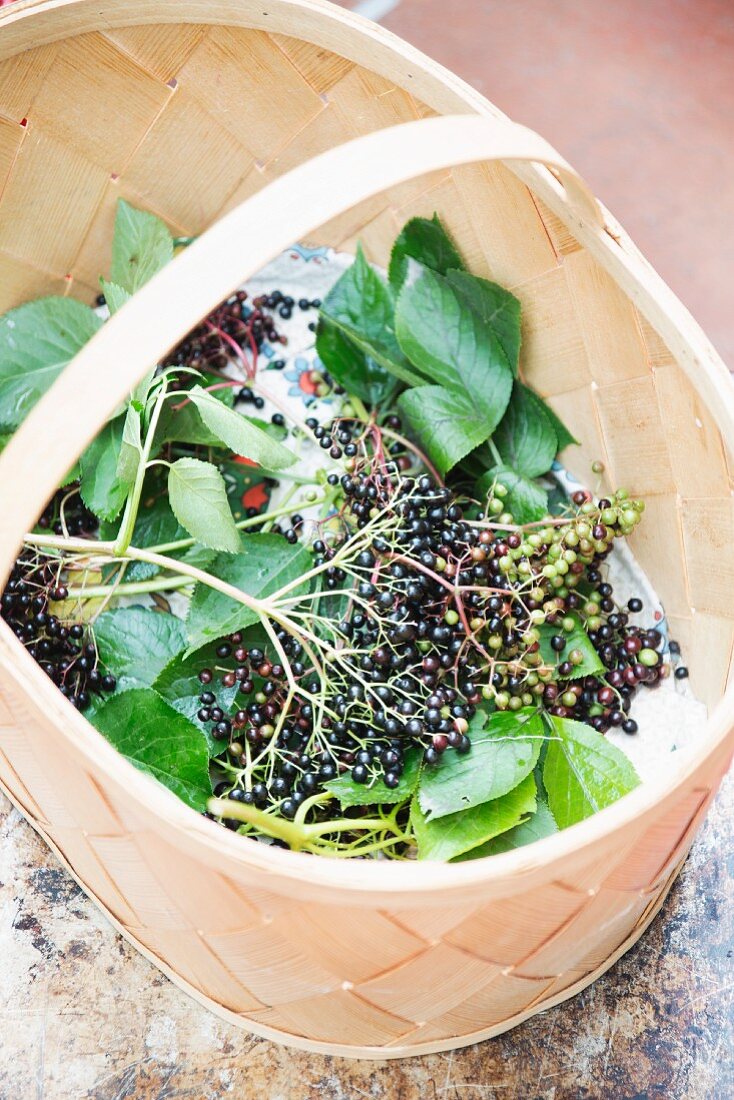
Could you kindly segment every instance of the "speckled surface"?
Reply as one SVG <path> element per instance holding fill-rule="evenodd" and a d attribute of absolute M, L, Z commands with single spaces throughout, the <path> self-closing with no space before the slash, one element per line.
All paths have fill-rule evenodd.
<path fill-rule="evenodd" d="M 397 1062 L 354 1062 L 290 1051 L 224 1024 L 173 986 L 110 927 L 14 809 L 0 795 L 0 1100 L 128 1100 L 217 1100 L 221 1098 L 285 1100 L 574 1100 L 593 1098 L 621 1100 L 724 1100 L 734 1095 L 734 903 L 734 775 L 729 775 L 668 902 L 643 939 L 604 977 L 576 998 L 495 1039 L 460 1051 Z"/>

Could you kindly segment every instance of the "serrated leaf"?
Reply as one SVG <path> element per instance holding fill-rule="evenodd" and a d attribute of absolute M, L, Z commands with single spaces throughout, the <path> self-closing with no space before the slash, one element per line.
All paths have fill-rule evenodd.
<path fill-rule="evenodd" d="M 166 442 L 176 442 L 215 447 L 221 446 L 221 439 L 204 422 L 195 404 L 187 400 L 188 391 L 180 392 L 180 402 L 168 400 L 161 411 L 155 435 L 153 449 L 156 450 Z M 211 392 L 211 398 L 231 409 L 234 401 L 234 390 L 228 387 Z M 217 380 L 204 374 L 202 378 L 205 384 L 213 383 Z"/>
<path fill-rule="evenodd" d="M 338 328 L 322 315 L 318 325 L 315 347 L 320 360 L 332 377 L 350 393 L 371 405 L 379 403 L 392 386 L 391 375 L 352 341 Z"/>
<path fill-rule="evenodd" d="M 151 688 L 131 690 L 114 695 L 92 716 L 92 723 L 122 755 L 141 770 L 154 777 L 195 810 L 203 813 L 212 790 L 209 775 L 209 755 L 205 738 L 200 730 L 175 710 Z"/>
<path fill-rule="evenodd" d="M 382 776 L 375 778 L 368 784 L 355 783 L 348 772 L 336 779 L 324 784 L 324 788 L 336 796 L 342 807 L 360 805 L 393 804 L 408 800 L 414 792 L 420 776 L 422 755 L 419 749 L 411 749 L 405 754 L 405 767 L 397 787 L 391 789 L 385 785 Z"/>
<path fill-rule="evenodd" d="M 255 598 L 263 598 L 271 595 L 287 584 L 295 580 L 309 568 L 311 557 L 307 550 L 299 544 L 291 546 L 280 536 L 268 533 L 245 535 L 240 553 L 233 557 L 221 555 L 212 563 L 210 570 L 214 575 Z M 237 601 L 215 590 L 198 584 L 193 595 L 186 624 L 190 651 L 208 642 L 249 626 L 259 620 L 256 613 Z"/>
<path fill-rule="evenodd" d="M 213 738 L 210 731 L 211 723 L 205 724 L 197 717 L 202 705 L 199 698 L 203 690 L 210 690 L 216 693 L 217 705 L 227 714 L 230 710 L 239 690 L 239 682 L 229 689 L 214 683 L 204 688 L 197 675 L 205 667 L 213 668 L 222 663 L 216 654 L 217 642 L 213 642 L 195 651 L 175 655 L 157 675 L 153 685 L 158 693 L 177 711 L 203 731 L 211 757 L 220 754 L 224 746 L 222 741 Z"/>
<path fill-rule="evenodd" d="M 178 520 L 197 541 L 212 549 L 237 553 L 241 545 L 241 537 L 232 515 L 222 474 L 211 464 L 192 458 L 180 458 L 170 466 L 168 480 L 168 490 L 171 509 Z"/>
<path fill-rule="evenodd" d="M 546 414 L 550 419 L 556 433 L 557 443 L 557 452 L 560 453 L 569 446 L 574 445 L 579 445 L 579 441 L 575 438 L 563 422 L 554 411 L 550 405 L 544 403 L 544 407 Z"/>
<path fill-rule="evenodd" d="M 123 290 L 133 294 L 173 258 L 173 240 L 164 222 L 153 214 L 135 208 L 121 198 L 118 202 L 114 231 L 110 280 Z"/>
<path fill-rule="evenodd" d="M 82 454 L 79 461 L 81 470 L 80 493 L 86 506 L 101 519 L 111 521 L 118 516 L 132 487 L 134 476 L 130 477 L 129 470 L 123 470 L 124 477 L 118 473 L 124 428 L 125 416 L 118 416 L 107 424 Z"/>
<path fill-rule="evenodd" d="M 491 839 L 469 852 L 459 857 L 457 861 L 486 857 L 517 849 L 558 832 L 558 828 L 547 803 L 538 796 L 536 810 L 527 820 L 505 832 Z"/>
<path fill-rule="evenodd" d="M 459 292 L 462 297 L 484 324 L 491 328 L 503 349 L 508 363 L 514 375 L 517 375 L 521 342 L 521 306 L 519 300 L 506 289 L 494 283 L 463 271 L 448 271 L 447 278 L 452 287 Z"/>
<path fill-rule="evenodd" d="M 186 634 L 184 622 L 176 616 L 137 606 L 108 610 L 98 616 L 94 624 L 94 636 L 100 660 L 105 670 L 117 678 L 119 689 L 151 686 L 161 671 L 186 644 Z"/>
<path fill-rule="evenodd" d="M 488 434 L 484 417 L 474 404 L 461 394 L 450 391 L 441 386 L 422 386 L 402 392 L 397 402 L 398 409 L 407 421 L 415 436 L 441 474 L 446 473 L 480 443 L 486 439 Z"/>
<path fill-rule="evenodd" d="M 411 259 L 445 276 L 451 269 L 464 269 L 463 261 L 453 242 L 435 212 L 432 219 L 417 217 L 412 219 L 405 224 L 392 247 L 388 273 L 389 283 L 396 296 L 404 284 Z"/>
<path fill-rule="evenodd" d="M 447 862 L 461 857 L 472 858 L 479 854 L 479 846 L 517 826 L 536 810 L 536 780 L 530 773 L 516 787 L 494 800 L 439 818 L 428 819 L 421 809 L 417 798 L 412 801 L 410 819 L 417 844 L 419 859 Z"/>
<path fill-rule="evenodd" d="M 438 764 L 424 769 L 417 795 L 422 812 L 429 820 L 444 817 L 500 797 L 515 788 L 535 767 L 545 735 L 541 718 L 536 711 L 525 709 L 515 712 L 495 712 L 490 716 L 479 710 L 472 719 L 467 734 L 473 745 L 468 754 L 447 753 Z"/>
<path fill-rule="evenodd" d="M 613 803 L 639 785 L 640 780 L 632 764 L 622 751 L 612 744 L 601 734 L 588 725 L 571 720 L 553 716 L 549 718 L 551 728 L 543 770 L 543 780 L 552 814 L 559 828 L 563 829 L 584 819 Z"/>
<path fill-rule="evenodd" d="M 413 369 L 400 348 L 395 333 L 395 309 L 391 292 L 382 278 L 368 263 L 360 246 L 358 246 L 355 260 L 331 288 L 321 306 L 321 316 L 347 336 L 362 352 L 391 374 L 410 385 L 420 385 L 426 381 L 417 370 Z"/>
<path fill-rule="evenodd" d="M 60 373 L 101 326 L 102 322 L 89 307 L 71 298 L 48 297 L 19 306 L 0 317 L 0 423 L 4 428 L 15 429 Z"/>
<path fill-rule="evenodd" d="M 231 409 L 196 384 L 187 394 L 187 398 L 194 404 L 207 428 L 223 443 L 236 454 L 250 459 L 271 470 L 278 470 L 292 465 L 296 460 L 296 456 L 280 443 L 247 419 Z"/>
<path fill-rule="evenodd" d="M 102 278 L 100 281 L 105 300 L 111 315 L 118 311 L 131 297 L 131 293 L 127 290 L 113 282 Z"/>
<path fill-rule="evenodd" d="M 395 311 L 395 328 L 398 341 L 407 358 L 434 382 L 463 397 L 466 403 L 475 406 L 476 414 L 484 421 L 485 439 L 494 431 L 509 403 L 513 383 L 512 372 L 502 347 L 490 327 L 483 323 L 447 279 L 428 269 L 423 269 L 418 278 L 401 291 Z"/>
<path fill-rule="evenodd" d="M 573 671 L 564 679 L 573 679 L 605 673 L 605 667 L 578 616 L 572 613 L 568 616 L 574 619 L 575 625 L 574 630 L 567 633 L 558 625 L 544 623 L 537 628 L 539 633 L 539 649 L 545 665 L 555 669 L 560 662 L 567 661 L 570 653 L 577 649 L 583 656 L 583 660 L 579 665 L 573 666 Z M 560 635 L 567 641 L 563 650 L 555 651 L 551 644 L 551 638 L 556 635 Z"/>
<path fill-rule="evenodd" d="M 508 491 L 507 506 L 517 524 L 522 525 L 538 521 L 546 515 L 548 510 L 548 498 L 546 490 L 529 479 L 507 467 L 495 466 L 481 477 L 476 484 L 475 492 L 479 500 L 484 498 L 495 482 L 503 485 Z"/>
<path fill-rule="evenodd" d="M 550 469 L 558 449 L 556 430 L 546 407 L 540 398 L 520 382 L 515 381 L 510 402 L 503 418 L 493 436 L 493 440 L 505 464 L 518 473 L 530 479 L 545 474 Z"/>

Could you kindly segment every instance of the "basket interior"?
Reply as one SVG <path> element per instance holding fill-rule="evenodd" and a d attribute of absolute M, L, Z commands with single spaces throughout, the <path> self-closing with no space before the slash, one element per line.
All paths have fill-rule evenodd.
<path fill-rule="evenodd" d="M 167 24 L 89 33 L 38 47 L 0 63 L 0 311 L 42 294 L 70 294 L 90 303 L 96 294 L 98 274 L 107 269 L 117 197 L 160 214 L 177 235 L 194 235 L 277 176 L 327 148 L 376 129 L 432 114 L 443 108 L 438 90 L 433 103 L 421 102 L 403 88 L 341 56 L 299 39 L 234 27 Z M 711 706 L 727 685 L 734 638 L 734 528 L 729 465 L 718 427 L 697 391 L 650 325 L 559 219 L 512 172 L 500 165 L 478 165 L 437 173 L 385 192 L 322 227 L 311 242 L 352 250 L 361 239 L 370 258 L 385 266 L 389 247 L 402 223 L 413 215 L 438 212 L 454 236 L 471 270 L 511 288 L 521 300 L 524 320 L 522 366 L 524 377 L 553 405 L 582 443 L 564 456 L 571 470 L 588 482 L 592 460 L 602 460 L 610 483 L 646 498 L 646 518 L 634 536 L 633 547 L 664 601 L 672 636 L 679 639 L 698 694 Z"/>

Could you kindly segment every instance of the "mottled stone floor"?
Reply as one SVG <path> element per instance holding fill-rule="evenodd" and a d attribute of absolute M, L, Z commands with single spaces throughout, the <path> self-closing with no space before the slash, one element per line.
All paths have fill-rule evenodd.
<path fill-rule="evenodd" d="M 353 1062 L 286 1050 L 222 1023 L 168 982 L 106 923 L 15 810 L 0 795 L 0 1100 L 164 1100 L 219 1100 L 230 1095 L 238 1100 L 496 1100 L 647 1100 L 726 1100 L 734 1095 L 734 1059 L 731 1040 L 734 1020 L 734 777 L 730 775 L 666 905 L 642 941 L 588 991 L 501 1037 L 461 1051 L 402 1062 Z"/>

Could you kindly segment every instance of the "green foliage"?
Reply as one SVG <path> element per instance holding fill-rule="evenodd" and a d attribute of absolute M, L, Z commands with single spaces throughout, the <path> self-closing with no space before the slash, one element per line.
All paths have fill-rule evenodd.
<path fill-rule="evenodd" d="M 209 773 L 209 755 L 205 738 L 200 730 L 175 710 L 151 688 L 131 690 L 114 695 L 92 715 L 92 723 L 120 753 L 141 770 L 154 777 L 195 810 L 203 812 L 211 792 Z"/>
<path fill-rule="evenodd" d="M 581 821 L 613 803 L 639 785 L 640 780 L 632 764 L 622 751 L 612 744 L 602 735 L 586 724 L 553 716 L 549 718 L 551 729 L 543 769 L 543 781 L 548 797 L 549 806 L 558 827 L 562 829 Z"/>
<path fill-rule="evenodd" d="M 514 850 L 554 834 L 559 831 L 554 819 L 546 802 L 538 794 L 536 807 L 531 816 L 517 825 L 485 842 L 461 856 L 457 860 L 481 858 Z"/>
<path fill-rule="evenodd" d="M 394 294 L 398 295 L 407 277 L 410 259 L 442 275 L 446 275 L 453 269 L 463 269 L 463 262 L 453 242 L 441 223 L 438 217 L 435 213 L 432 219 L 417 217 L 406 223 L 393 245 L 388 272 L 389 282 Z"/>
<path fill-rule="evenodd" d="M 477 848 L 527 820 L 536 808 L 536 780 L 530 773 L 512 789 L 501 796 L 464 810 L 439 818 L 428 818 L 421 808 L 419 799 L 414 799 L 411 806 L 411 822 L 418 846 L 418 857 L 422 860 L 438 860 L 446 862 L 460 857 L 470 852 L 474 855 Z"/>
<path fill-rule="evenodd" d="M 325 784 L 325 788 L 335 795 L 342 807 L 368 805 L 393 804 L 405 801 L 411 797 L 418 783 L 421 770 L 421 753 L 414 749 L 406 753 L 404 770 L 396 787 L 390 788 L 385 785 L 381 776 L 366 784 L 355 783 L 350 774 L 346 773 L 338 778 Z"/>
<path fill-rule="evenodd" d="M 296 579 L 307 570 L 311 560 L 309 553 L 302 545 L 291 546 L 276 534 L 247 534 L 243 541 L 241 552 L 233 556 L 220 554 L 211 565 L 209 570 L 217 577 L 252 597 L 263 598 Z M 257 621 L 258 615 L 246 606 L 216 590 L 199 584 L 194 592 L 188 614 L 187 627 L 190 650 L 198 648 L 205 643 L 244 628 Z"/>
<path fill-rule="evenodd" d="M 367 262 L 360 246 L 354 262 L 333 286 L 325 298 L 321 308 L 321 317 L 330 325 L 337 329 L 366 356 L 389 373 L 410 384 L 420 384 L 423 380 L 418 372 L 411 368 L 398 343 L 395 332 L 394 302 L 389 287 L 379 275 Z M 323 340 L 316 346 L 328 370 L 335 368 L 337 379 L 341 370 L 342 347 L 332 363 L 327 346 Z M 349 384 L 349 378 L 339 380 Z"/>
<path fill-rule="evenodd" d="M 233 518 L 223 477 L 215 465 L 193 458 L 180 458 L 169 467 L 168 490 L 170 506 L 177 519 L 198 542 L 211 549 L 236 553 L 241 547 L 241 537 Z"/>
<path fill-rule="evenodd" d="M 478 711 L 470 723 L 468 735 L 472 745 L 470 754 L 466 757 L 457 753 L 446 754 L 438 766 L 424 769 L 417 796 L 421 811 L 429 819 L 442 818 L 498 798 L 514 789 L 535 767 L 545 735 L 541 719 L 535 711 L 525 709 L 515 712 L 497 712 L 488 717 L 486 713 Z"/>
<path fill-rule="evenodd" d="M 102 322 L 91 309 L 72 298 L 48 297 L 22 305 L 0 317 L 0 428 L 15 429 L 60 373 L 101 326 Z"/>
<path fill-rule="evenodd" d="M 155 215 L 136 208 L 120 198 L 117 209 L 113 240 L 110 282 L 129 295 L 133 294 L 173 258 L 173 240 L 165 224 Z M 115 300 L 115 309 L 124 302 Z M 105 295 L 109 294 L 106 284 Z"/>
<path fill-rule="evenodd" d="M 109 609 L 98 616 L 94 624 L 94 636 L 101 664 L 105 670 L 117 677 L 118 689 L 125 690 L 132 687 L 149 687 L 174 656 L 182 650 L 186 643 L 185 627 L 181 619 L 173 615 L 138 606 Z"/>
<path fill-rule="evenodd" d="M 89 509 L 102 519 L 112 521 L 118 516 L 131 490 L 135 474 L 130 464 L 121 460 L 126 415 L 120 415 L 109 421 L 80 457 L 80 491 L 82 498 Z"/>
<path fill-rule="evenodd" d="M 541 624 L 538 629 L 540 636 L 539 645 L 541 655 L 545 664 L 554 668 L 560 662 L 567 661 L 571 652 L 578 651 L 582 656 L 582 661 L 574 667 L 568 679 L 602 675 L 605 669 L 578 615 L 571 614 L 567 617 L 574 619 L 574 629 L 569 632 L 563 631 L 558 624 L 552 625 L 547 623 Z M 565 648 L 559 652 L 554 650 L 551 645 L 551 639 L 555 634 L 566 638 Z"/>
<path fill-rule="evenodd" d="M 495 484 L 502 484 L 508 491 L 507 506 L 517 524 L 533 523 L 543 518 L 548 512 L 548 493 L 541 485 L 506 466 L 494 466 L 477 481 L 475 493 L 478 499 L 483 500 Z"/>

